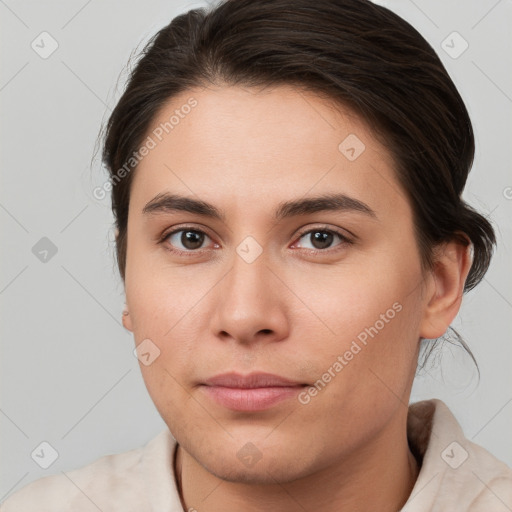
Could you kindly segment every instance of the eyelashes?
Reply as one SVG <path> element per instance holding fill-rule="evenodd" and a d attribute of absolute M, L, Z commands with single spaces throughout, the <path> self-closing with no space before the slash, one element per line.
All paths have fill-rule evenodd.
<path fill-rule="evenodd" d="M 193 253 L 204 252 L 204 249 L 200 248 L 186 248 L 185 250 L 173 248 L 171 244 L 167 243 L 169 240 L 170 238 L 179 233 L 188 234 L 186 235 L 192 234 L 199 235 L 199 237 L 188 237 L 188 242 L 192 243 L 192 245 L 197 244 L 197 238 L 201 241 L 201 246 L 203 242 L 205 237 L 209 239 L 210 237 L 203 231 L 198 229 L 192 228 L 181 228 L 172 231 L 165 235 L 162 240 L 162 243 L 167 244 L 167 249 L 172 252 L 180 254 L 185 253 Z M 187 239 L 182 236 L 180 238 L 181 243 Z"/>
<path fill-rule="evenodd" d="M 167 232 L 159 239 L 158 243 L 164 245 L 167 250 L 172 253 L 177 255 L 189 257 L 202 254 L 209 249 L 202 247 L 205 241 L 212 238 L 205 231 L 193 226 L 180 226 L 180 227 Z M 309 240 L 313 239 L 311 235 L 315 234 L 314 243 L 320 243 L 320 248 L 313 246 L 308 248 L 300 247 L 296 250 L 303 250 L 310 254 L 331 254 L 347 247 L 345 246 L 355 243 L 342 232 L 327 226 L 320 226 L 301 231 L 301 232 L 295 236 L 292 247 L 296 247 L 297 243 L 305 237 L 309 236 Z M 335 242 L 337 237 L 340 242 L 332 247 L 322 248 L 322 244 L 330 244 Z M 183 249 L 176 247 L 176 243 L 181 244 Z M 220 248 L 219 244 L 214 243 L 215 248 Z M 176 238 L 171 242 L 172 237 Z"/>
<path fill-rule="evenodd" d="M 333 247 L 336 247 L 350 243 L 352 241 L 340 232 L 336 230 L 325 228 L 313 228 L 299 234 L 299 240 L 307 236 L 311 236 L 311 234 L 317 234 L 321 233 L 329 235 L 328 237 L 334 235 L 334 237 L 338 237 L 340 239 L 341 243 Z M 314 248 L 311 250 L 322 252 L 333 250 L 330 247 L 326 249 L 312 247 Z M 315 237 L 315 240 L 321 243 L 325 241 L 326 237 Z"/>

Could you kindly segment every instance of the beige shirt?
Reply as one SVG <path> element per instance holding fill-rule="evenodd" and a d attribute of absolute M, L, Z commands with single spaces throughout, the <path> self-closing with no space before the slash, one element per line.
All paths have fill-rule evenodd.
<path fill-rule="evenodd" d="M 105 456 L 82 468 L 52 476 L 44 477 L 29 484 L 6 499 L 0 508 L 1 512 L 118 512 L 183 512 L 180 502 L 173 471 L 173 460 L 176 443 L 169 430 L 165 429 L 143 447 L 119 454 Z M 438 400 L 430 400 L 413 404 L 409 407 L 408 428 L 408 437 L 411 450 L 422 462 L 420 473 L 409 498 L 400 512 L 512 512 L 512 470 L 484 449 L 466 439 L 457 421 L 444 403 Z"/>

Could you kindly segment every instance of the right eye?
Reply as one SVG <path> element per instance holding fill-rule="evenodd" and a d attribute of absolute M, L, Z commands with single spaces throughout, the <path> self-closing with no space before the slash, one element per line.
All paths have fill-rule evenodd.
<path fill-rule="evenodd" d="M 201 250 L 206 238 L 211 239 L 207 234 L 200 230 L 186 227 L 181 227 L 180 229 L 176 229 L 164 235 L 161 241 L 169 251 L 179 254 L 187 254 L 201 252 Z"/>

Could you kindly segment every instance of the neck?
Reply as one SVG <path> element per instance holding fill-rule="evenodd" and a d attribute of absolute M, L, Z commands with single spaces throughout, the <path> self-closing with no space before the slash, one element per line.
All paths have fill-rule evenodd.
<path fill-rule="evenodd" d="M 298 480 L 267 485 L 257 485 L 222 480 L 208 471 L 178 445 L 174 468 L 181 488 L 181 497 L 184 510 L 197 509 L 203 512 L 224 511 L 250 512 L 264 510 L 271 512 L 291 512 L 300 509 L 309 510 L 321 508 L 325 512 L 344 510 L 360 511 L 375 510 L 382 512 L 391 512 L 401 509 L 409 497 L 418 475 L 419 469 L 417 463 L 408 446 L 404 419 L 400 417 L 402 427 L 399 432 L 391 426 L 369 442 L 346 456 L 335 467 L 327 467 Z"/>

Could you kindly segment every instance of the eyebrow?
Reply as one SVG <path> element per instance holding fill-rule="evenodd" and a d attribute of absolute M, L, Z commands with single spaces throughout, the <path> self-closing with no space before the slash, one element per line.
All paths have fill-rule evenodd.
<path fill-rule="evenodd" d="M 364 202 L 341 193 L 334 193 L 292 200 L 280 203 L 275 211 L 274 216 L 275 221 L 296 216 L 302 216 L 319 212 L 333 211 L 338 212 L 351 212 L 360 213 L 377 220 L 377 214 Z M 145 205 L 142 211 L 144 215 L 169 213 L 183 211 L 226 222 L 226 215 L 215 206 L 205 201 L 165 192 L 157 195 Z"/>

